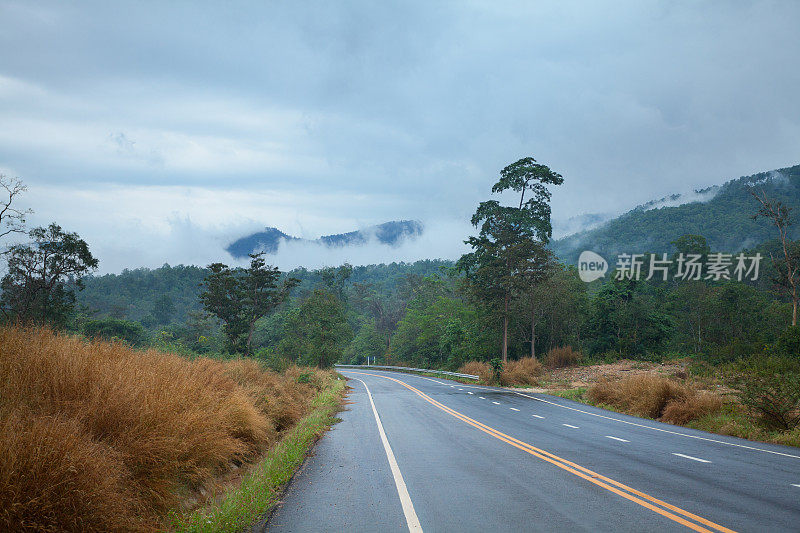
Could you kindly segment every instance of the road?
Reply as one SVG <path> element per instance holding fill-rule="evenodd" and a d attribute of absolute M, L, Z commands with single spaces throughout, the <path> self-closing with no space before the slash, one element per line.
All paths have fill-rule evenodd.
<path fill-rule="evenodd" d="M 280 532 L 337 531 L 416 531 L 437 532 L 474 531 L 800 531 L 800 449 L 751 442 L 627 416 L 551 396 L 460 384 L 452 381 L 384 371 L 342 370 L 352 388 L 342 419 L 318 444 L 290 485 L 281 505 L 259 529 Z"/>

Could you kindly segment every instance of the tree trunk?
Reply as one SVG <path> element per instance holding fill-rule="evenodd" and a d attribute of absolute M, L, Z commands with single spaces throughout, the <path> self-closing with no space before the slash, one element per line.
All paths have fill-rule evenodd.
<path fill-rule="evenodd" d="M 250 325 L 248 333 L 246 348 L 247 354 L 249 356 L 253 355 L 252 354 L 251 346 L 252 342 L 252 337 L 254 333 L 255 325 L 255 321 L 253 321 Z"/>
<path fill-rule="evenodd" d="M 508 315 L 509 297 L 508 292 L 505 296 L 504 305 L 503 328 L 503 337 L 502 356 L 502 360 L 504 364 L 507 362 L 508 335 Z"/>
<path fill-rule="evenodd" d="M 796 296 L 794 299 L 793 297 L 793 304 L 792 321 L 792 325 L 793 327 L 797 325 L 797 308 L 798 300 Z"/>
<path fill-rule="evenodd" d="M 531 323 L 531 356 L 533 360 L 536 360 L 535 339 L 535 314 L 532 314 Z"/>

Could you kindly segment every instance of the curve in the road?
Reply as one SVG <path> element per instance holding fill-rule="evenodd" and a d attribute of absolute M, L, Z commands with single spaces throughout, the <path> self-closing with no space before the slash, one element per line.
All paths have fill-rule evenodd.
<path fill-rule="evenodd" d="M 349 370 L 343 372 L 377 377 L 393 381 L 410 390 L 426 401 L 458 419 L 500 440 L 611 492 L 687 527 L 695 531 L 712 533 L 714 531 L 728 533 L 733 533 L 733 530 L 654 497 L 608 477 L 597 473 L 580 465 L 510 436 L 471 418 L 440 403 L 418 389 L 400 380 L 384 375 Z"/>

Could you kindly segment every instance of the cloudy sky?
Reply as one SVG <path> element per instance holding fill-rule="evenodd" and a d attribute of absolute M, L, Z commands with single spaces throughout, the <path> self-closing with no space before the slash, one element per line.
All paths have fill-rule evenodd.
<path fill-rule="evenodd" d="M 566 182 L 553 196 L 554 218 L 564 232 L 570 218 L 585 213 L 617 213 L 649 200 L 800 162 L 800 32 L 800 2 L 745 1 L 515 2 L 168 2 L 160 1 L 40 2 L 0 0 L 0 173 L 21 177 L 30 188 L 24 201 L 37 211 L 33 223 L 57 222 L 87 239 L 104 269 L 225 260 L 224 245 L 240 235 L 268 225 L 310 239 L 394 219 L 420 219 L 430 229 L 422 240 L 399 249 L 368 249 L 324 255 L 320 250 L 283 250 L 278 262 L 285 266 L 458 256 L 469 227 L 465 222 L 505 165 L 529 154 L 564 175 Z"/>

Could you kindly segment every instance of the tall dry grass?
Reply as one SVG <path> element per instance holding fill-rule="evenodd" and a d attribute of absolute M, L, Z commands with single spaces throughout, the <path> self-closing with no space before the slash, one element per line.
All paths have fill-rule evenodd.
<path fill-rule="evenodd" d="M 479 376 L 479 381 L 486 384 L 491 383 L 493 376 L 492 366 L 485 362 L 475 361 L 470 361 L 465 363 L 459 368 L 458 372 L 461 373 Z"/>
<path fill-rule="evenodd" d="M 716 394 L 697 390 L 690 385 L 661 376 L 649 374 L 639 374 L 616 380 L 602 379 L 587 389 L 586 396 L 590 401 L 611 406 L 618 410 L 637 416 L 647 417 L 677 424 L 684 424 L 689 421 L 718 410 L 722 407 L 722 398 Z"/>
<path fill-rule="evenodd" d="M 180 506 L 182 499 L 225 471 L 259 454 L 278 439 L 279 434 L 303 415 L 317 391 L 314 382 L 299 383 L 299 374 L 310 370 L 291 369 L 285 376 L 265 371 L 252 361 L 221 362 L 205 359 L 191 361 L 172 354 L 136 351 L 118 343 L 87 341 L 41 329 L 0 327 L 0 529 L 19 530 L 119 531 L 154 530 L 166 512 Z"/>
<path fill-rule="evenodd" d="M 572 346 L 565 346 L 553 348 L 546 353 L 544 357 L 544 364 L 549 368 L 560 368 L 577 365 L 584 358 L 581 352 L 572 348 Z"/>
<path fill-rule="evenodd" d="M 537 385 L 543 370 L 542 364 L 531 357 L 527 357 L 517 360 L 508 361 L 500 375 L 500 381 L 503 386 L 529 385 Z"/>

